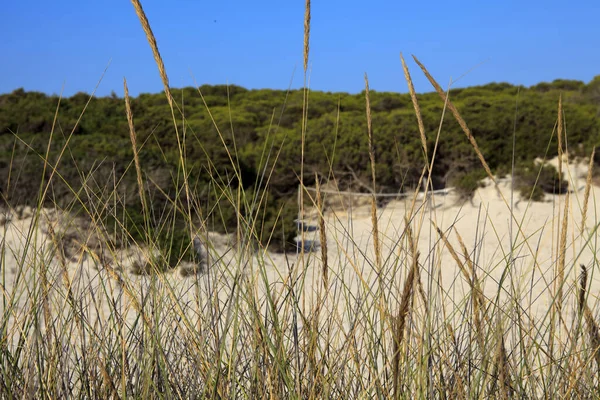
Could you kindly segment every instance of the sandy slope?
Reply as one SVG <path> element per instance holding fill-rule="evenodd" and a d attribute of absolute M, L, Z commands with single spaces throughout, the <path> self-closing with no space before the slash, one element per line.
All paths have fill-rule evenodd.
<path fill-rule="evenodd" d="M 0 313 L 10 312 L 13 323 L 33 312 L 43 313 L 33 300 L 42 293 L 41 266 L 48 267 L 49 303 L 58 319 L 68 319 L 75 313 L 92 325 L 105 323 L 116 310 L 132 325 L 135 321 L 140 307 L 151 288 L 163 302 L 164 310 L 176 314 L 185 313 L 193 325 L 197 322 L 197 315 L 218 303 L 220 307 L 228 307 L 235 278 L 238 274 L 257 288 L 259 299 L 267 286 L 280 294 L 289 283 L 290 271 L 306 276 L 302 291 L 303 306 L 308 309 L 323 281 L 319 252 L 305 254 L 302 261 L 295 255 L 260 253 L 251 257 L 245 257 L 221 245 L 211 250 L 212 263 L 209 274 L 185 278 L 176 271 L 152 278 L 132 275 L 128 271 L 135 260 L 143 260 L 145 252 L 138 250 L 117 251 L 108 267 L 83 251 L 73 261 L 61 262 L 47 233 L 49 225 L 56 224 L 57 218 L 49 217 L 35 227 L 33 215 L 24 215 L 21 219 L 14 215 L 5 225 L 2 235 L 5 251 L 2 267 L 3 297 L 15 299 L 9 311 L 0 300 Z M 496 188 L 489 182 L 477 191 L 472 201 L 461 205 L 455 195 L 434 196 L 427 200 L 416 199 L 417 210 L 411 224 L 420 252 L 421 278 L 426 293 L 450 307 L 461 307 L 469 286 L 434 227 L 434 222 L 446 234 L 459 256 L 464 261 L 454 228 L 460 233 L 474 262 L 486 296 L 492 301 L 499 292 L 498 282 L 507 270 L 500 297 L 505 300 L 510 292 L 530 314 L 542 318 L 548 310 L 557 256 L 558 228 L 563 222 L 563 212 L 566 196 L 547 196 L 545 201 L 529 204 L 515 196 L 512 222 L 510 210 L 510 181 L 502 180 Z M 373 301 L 379 282 L 373 248 L 373 231 L 369 206 L 345 210 L 331 211 L 326 214 L 330 310 L 337 308 L 343 320 L 348 320 L 353 301 Z M 579 234 L 582 224 L 581 217 L 586 169 L 584 165 L 572 165 L 566 173 L 572 183 L 569 206 L 567 244 L 565 256 L 566 303 L 571 311 L 575 296 L 572 290 L 579 273 L 579 264 L 586 264 L 590 270 L 591 286 L 589 304 L 594 309 L 600 284 L 595 258 L 598 235 L 594 228 L 598 220 L 600 188 L 593 187 L 583 237 Z M 377 212 L 386 293 L 400 293 L 410 258 L 406 249 L 405 216 L 409 215 L 412 199 L 392 202 Z M 9 331 L 14 340 L 19 335 L 16 325 Z M 316 239 L 319 232 L 310 232 L 306 238 Z M 76 305 L 67 296 L 69 286 Z M 260 274 L 262 264 L 265 275 Z"/>
<path fill-rule="evenodd" d="M 500 179 L 497 188 L 487 179 L 483 188 L 477 190 L 471 202 L 460 204 L 455 195 L 434 196 L 429 200 L 418 198 L 416 204 L 417 212 L 411 214 L 412 199 L 392 202 L 378 212 L 378 224 L 384 274 L 398 278 L 407 270 L 407 244 L 404 219 L 412 214 L 411 226 L 418 242 L 422 279 L 425 287 L 435 291 L 448 306 L 454 306 L 469 290 L 469 285 L 435 228 L 436 225 L 443 231 L 462 262 L 466 261 L 458 241 L 456 231 L 460 234 L 476 267 L 478 277 L 482 281 L 485 295 L 493 301 L 500 292 L 500 300 L 515 296 L 528 312 L 541 318 L 547 313 L 552 297 L 558 257 L 559 228 L 564 222 L 565 195 L 546 195 L 545 201 L 529 203 L 521 199 L 517 192 L 511 200 L 511 183 L 509 179 Z M 576 299 L 575 292 L 581 264 L 586 264 L 591 284 L 589 303 L 592 307 L 600 290 L 600 278 L 595 260 L 598 236 L 595 229 L 600 213 L 600 188 L 592 187 L 586 219 L 582 222 L 582 213 L 587 166 L 581 163 L 562 168 L 572 190 L 569 196 L 565 259 L 565 300 L 570 312 Z M 376 279 L 376 259 L 373 248 L 373 231 L 369 205 L 348 210 L 331 212 L 327 216 L 327 237 L 329 265 L 354 286 L 373 286 Z M 401 287 L 397 278 L 391 286 L 399 291 Z M 499 283 L 504 273 L 505 277 L 500 291 Z M 401 267 L 395 267 L 398 261 L 405 264 Z M 318 239 L 315 233 L 308 237 Z M 370 283 L 361 283 L 361 278 Z"/>

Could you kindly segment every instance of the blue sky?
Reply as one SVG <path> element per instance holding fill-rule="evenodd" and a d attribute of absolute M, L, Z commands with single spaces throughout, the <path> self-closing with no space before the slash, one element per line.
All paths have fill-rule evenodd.
<path fill-rule="evenodd" d="M 589 81 L 600 72 L 600 54 L 598 50 L 600 2 L 596 1 L 416 1 L 412 2 L 373 0 L 369 1 L 315 0 L 312 4 L 312 21 L 310 47 L 310 86 L 313 90 L 359 92 L 364 88 L 363 74 L 367 71 L 372 90 L 407 92 L 399 57 L 401 51 L 407 59 L 414 53 L 439 82 L 445 84 L 471 70 L 455 86 L 468 86 L 496 82 L 530 85 L 559 78 Z M 2 18 L 0 26 L 0 94 L 20 88 L 58 94 L 64 85 L 64 95 L 92 91 L 108 65 L 107 71 L 97 91 L 97 95 L 108 95 L 113 91 L 122 96 L 122 77 L 127 78 L 131 94 L 160 91 L 162 86 L 152 54 L 131 3 L 125 0 L 74 1 L 21 0 L 4 2 L 0 7 Z M 147 0 L 142 3 L 155 34 L 173 87 L 200 85 L 230 83 L 252 88 L 297 88 L 303 85 L 302 65 L 304 0 L 253 1 Z M 430 86 L 413 62 L 409 61 L 417 92 L 430 91 Z"/>

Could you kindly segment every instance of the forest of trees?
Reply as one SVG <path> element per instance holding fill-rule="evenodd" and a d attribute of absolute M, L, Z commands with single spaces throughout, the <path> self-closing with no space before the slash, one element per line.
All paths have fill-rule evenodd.
<path fill-rule="evenodd" d="M 230 196 L 221 195 L 225 186 L 231 187 L 234 194 L 240 184 L 246 197 L 242 213 L 254 215 L 258 238 L 275 250 L 283 250 L 295 235 L 296 197 L 300 174 L 303 91 L 249 90 L 236 86 L 207 86 L 172 90 L 180 111 L 177 116 L 180 135 L 185 135 L 185 162 L 195 201 L 212 230 L 231 232 L 238 220 Z M 76 193 L 81 205 L 107 198 L 107 188 L 116 187 L 130 224 L 139 223 L 140 207 L 124 100 L 115 95 L 90 99 L 90 94 L 80 93 L 66 99 L 20 89 L 0 96 L 0 188 L 4 200 L 12 205 L 21 204 L 36 205 L 42 180 L 50 177 L 53 168 L 47 168 L 43 177 L 44 158 L 54 125 L 48 162 L 53 165 L 67 141 L 46 205 L 64 206 L 72 203 Z M 512 135 L 516 133 L 516 157 L 519 165 L 531 165 L 536 157 L 551 157 L 557 154 L 556 135 L 552 136 L 557 119 L 558 99 L 562 99 L 569 152 L 575 155 L 587 156 L 600 139 L 600 80 L 600 75 L 588 83 L 569 80 L 558 80 L 525 88 L 499 83 L 450 91 L 450 99 L 467 122 L 492 170 L 500 174 L 508 172 L 512 155 Z M 329 93 L 310 91 L 308 101 L 305 154 L 305 185 L 314 185 L 315 172 L 324 182 L 334 175 L 341 189 L 364 190 L 359 182 L 370 182 L 365 94 Z M 414 189 L 423 167 L 424 159 L 416 118 L 409 94 L 371 92 L 371 102 L 378 192 Z M 176 197 L 181 204 L 186 204 L 177 173 L 180 159 L 173 121 L 164 93 L 141 95 L 131 100 L 141 164 L 154 213 L 159 216 Z M 451 113 L 446 112 L 437 149 L 433 183 L 437 187 L 460 185 L 466 187 L 482 170 L 474 151 Z M 430 153 L 440 126 L 444 104 L 436 93 L 418 94 Z M 261 211 L 253 210 L 251 198 L 263 194 Z M 118 206 L 109 213 L 115 218 L 124 213 Z"/>

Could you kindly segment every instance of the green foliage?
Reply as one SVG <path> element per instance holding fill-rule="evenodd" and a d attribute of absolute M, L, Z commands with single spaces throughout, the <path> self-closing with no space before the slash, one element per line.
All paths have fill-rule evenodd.
<path fill-rule="evenodd" d="M 557 79 L 550 83 L 544 82 L 536 85 L 531 88 L 539 92 L 560 91 L 579 91 L 585 87 L 585 83 L 581 81 L 573 80 Z"/>
<path fill-rule="evenodd" d="M 254 239 L 278 249 L 292 248 L 294 228 L 292 221 L 297 212 L 295 202 L 300 173 L 302 141 L 303 91 L 249 90 L 236 86 L 205 86 L 172 90 L 182 112 L 178 117 L 178 131 L 185 134 L 185 162 L 194 202 L 198 203 L 211 229 L 229 232 L 236 228 L 240 215 L 255 222 Z M 52 185 L 51 205 L 71 202 L 75 194 L 84 192 L 85 173 L 91 171 L 106 185 L 111 176 L 119 178 L 118 193 L 127 195 L 127 207 L 139 207 L 136 177 L 132 165 L 132 153 L 123 99 L 113 96 L 91 99 L 85 92 L 63 99 L 21 89 L 0 96 L 0 185 L 4 199 L 12 204 L 36 203 L 42 178 L 41 172 L 56 108 L 60 104 L 48 160 L 55 162 L 68 138 L 68 147 L 59 164 Z M 512 156 L 512 134 L 516 135 L 517 161 L 530 164 L 535 157 L 556 156 L 556 137 L 547 143 L 555 126 L 558 100 L 562 96 L 569 147 L 583 154 L 600 143 L 599 82 L 598 78 L 587 84 L 578 81 L 558 80 L 521 90 L 507 83 L 496 83 L 470 88 L 452 89 L 449 97 L 467 122 L 492 170 L 506 170 Z M 304 156 L 305 185 L 312 185 L 315 172 L 324 177 L 334 177 L 341 189 L 361 190 L 371 181 L 364 94 L 310 92 Z M 416 187 L 425 161 L 417 122 L 409 95 L 371 91 L 371 102 L 378 192 L 393 192 Z M 141 165 L 155 212 L 162 210 L 176 198 L 184 205 L 178 145 L 171 116 L 164 94 L 142 94 L 131 100 Z M 477 188 L 481 167 L 475 152 L 451 114 L 447 112 L 443 121 L 432 178 L 436 189 L 448 184 L 460 187 L 467 197 Z M 427 139 L 428 157 L 432 154 L 444 104 L 436 93 L 418 94 Z M 246 195 L 243 203 L 237 204 L 238 188 Z M 77 125 L 78 119 L 89 101 L 85 114 Z"/>
<path fill-rule="evenodd" d="M 560 194 L 564 194 L 568 189 L 568 182 L 560 178 L 558 172 L 554 166 L 550 165 L 543 165 L 533 162 L 525 162 L 518 165 L 515 169 L 515 176 L 516 186 L 519 191 L 522 198 L 526 200 L 530 199 L 533 201 L 543 201 L 545 193 Z"/>
<path fill-rule="evenodd" d="M 453 184 L 455 190 L 461 199 L 466 200 L 472 198 L 475 191 L 482 186 L 481 180 L 486 176 L 485 172 L 481 169 L 477 169 L 469 172 L 462 173 L 454 179 Z"/>

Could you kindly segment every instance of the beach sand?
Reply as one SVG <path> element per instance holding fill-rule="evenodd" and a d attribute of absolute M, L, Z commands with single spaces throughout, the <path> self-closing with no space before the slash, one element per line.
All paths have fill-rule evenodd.
<path fill-rule="evenodd" d="M 369 205 L 325 212 L 329 283 L 325 291 L 320 249 L 312 253 L 283 255 L 260 251 L 251 255 L 220 244 L 210 249 L 211 257 L 208 274 L 183 277 L 178 270 L 151 276 L 138 276 L 129 272 L 136 261 L 141 262 L 148 255 L 141 249 L 118 250 L 112 256 L 112 262 L 104 264 L 82 250 L 73 260 L 61 261 L 49 236 L 49 226 L 56 226 L 58 219 L 53 210 L 44 210 L 38 224 L 30 210 L 20 217 L 12 211 L 6 219 L 2 236 L 5 251 L 2 272 L 4 302 L 0 300 L 0 311 L 11 319 L 7 331 L 9 342 L 16 343 L 20 334 L 19 322 L 35 312 L 42 319 L 41 298 L 46 293 L 54 324 L 76 318 L 84 320 L 87 326 L 104 329 L 117 312 L 130 327 L 139 322 L 141 309 L 147 314 L 153 307 L 151 299 L 160 299 L 163 330 L 182 324 L 180 316 L 185 315 L 187 328 L 199 326 L 207 314 L 218 311 L 227 319 L 235 300 L 252 292 L 261 307 L 265 306 L 267 288 L 274 299 L 281 299 L 293 286 L 301 308 L 308 314 L 319 300 L 328 312 L 338 314 L 340 335 L 353 324 L 354 310 L 365 308 L 359 305 L 383 300 L 387 311 L 393 314 L 397 308 L 405 277 L 412 262 L 404 220 L 411 215 L 410 223 L 419 253 L 419 271 L 423 292 L 432 303 L 443 304 L 449 314 L 459 318 L 469 296 L 470 285 L 436 229 L 436 225 L 445 234 L 461 261 L 467 265 L 456 232 L 461 235 L 488 303 L 516 301 L 532 322 L 547 318 L 554 292 L 559 238 L 558 232 L 563 223 L 567 195 L 547 195 L 543 202 L 526 202 L 516 192 L 511 200 L 511 180 L 502 178 L 496 186 L 487 178 L 470 201 L 462 202 L 452 193 L 415 199 L 416 210 L 411 212 L 412 198 L 392 202 L 377 210 L 381 257 L 379 266 L 374 253 L 372 224 Z M 570 184 L 565 258 L 564 313 L 571 316 L 575 310 L 580 264 L 587 265 L 590 285 L 588 305 L 596 311 L 600 282 L 596 258 L 599 233 L 595 229 L 600 211 L 600 188 L 592 187 L 586 220 L 581 219 L 587 166 L 579 163 L 564 169 Z M 306 240 L 318 240 L 319 231 L 306 233 Z M 253 289 L 241 294 L 235 290 L 240 286 Z M 311 219 L 307 223 L 317 226 L 317 219 Z M 42 277 L 46 268 L 46 284 Z"/>

